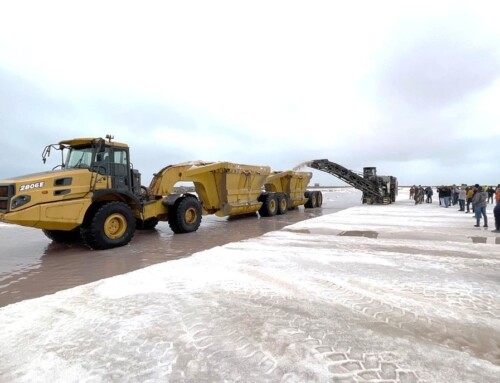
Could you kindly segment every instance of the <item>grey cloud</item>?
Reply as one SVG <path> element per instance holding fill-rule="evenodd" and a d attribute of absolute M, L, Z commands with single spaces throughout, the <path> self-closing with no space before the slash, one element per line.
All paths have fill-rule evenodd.
<path fill-rule="evenodd" d="M 109 94 L 110 95 L 86 97 L 75 99 L 75 102 L 81 103 L 86 111 L 89 113 L 91 118 L 101 119 L 114 125 L 127 127 L 131 130 L 136 131 L 140 134 L 140 129 L 145 129 L 154 128 L 160 126 L 167 126 L 182 127 L 188 129 L 193 129 L 196 123 L 193 117 L 182 114 L 164 104 L 154 100 L 150 100 L 129 95 L 125 95 Z"/>
<path fill-rule="evenodd" d="M 163 105 L 134 98 L 114 95 L 84 96 L 76 88 L 69 97 L 39 83 L 32 81 L 0 68 L 0 121 L 4 135 L 0 165 L 0 179 L 39 171 L 50 170 L 48 166 L 41 163 L 41 153 L 45 145 L 57 142 L 62 139 L 85 136 L 89 127 L 101 126 L 104 130 L 102 134 L 113 133 L 119 137 L 119 132 L 106 130 L 113 130 L 118 127 L 140 134 L 157 125 L 169 125 L 181 128 L 192 129 L 194 125 L 193 119 L 174 111 Z M 181 143 L 176 147 L 175 152 L 166 152 L 161 142 L 150 144 L 149 147 L 135 148 L 131 142 L 133 160 L 139 167 L 144 164 L 144 175 L 151 174 L 163 165 L 180 158 L 185 158 L 189 155 L 184 148 L 189 146 Z M 151 157 L 154 152 L 157 157 Z"/>
<path fill-rule="evenodd" d="M 431 25 L 424 32 L 413 35 L 403 32 L 398 44 L 387 54 L 386 59 L 382 61 L 382 80 L 379 84 L 378 94 L 382 97 L 389 97 L 389 101 L 397 100 L 402 101 L 411 109 L 433 109 L 445 107 L 462 100 L 469 95 L 479 91 L 493 83 L 500 75 L 500 60 L 495 49 L 492 49 L 497 42 L 477 38 L 471 33 L 458 33 L 449 29 Z M 460 25 L 455 28 L 474 28 L 469 25 Z"/>

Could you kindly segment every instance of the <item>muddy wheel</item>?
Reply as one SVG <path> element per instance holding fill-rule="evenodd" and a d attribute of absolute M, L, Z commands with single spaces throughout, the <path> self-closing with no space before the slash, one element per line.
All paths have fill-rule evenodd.
<path fill-rule="evenodd" d="M 128 205 L 122 202 L 114 201 L 105 204 L 98 208 L 85 227 L 82 227 L 82 236 L 86 244 L 93 249 L 107 249 L 127 245 L 130 241 L 134 234 L 136 226 L 136 221 L 131 209 Z"/>
<path fill-rule="evenodd" d="M 278 207 L 277 212 L 278 215 L 282 215 L 287 213 L 286 212 L 288 211 L 288 199 L 286 195 L 287 194 L 279 194 L 277 200 Z"/>
<path fill-rule="evenodd" d="M 305 204 L 304 207 L 307 208 L 312 208 L 316 207 L 317 203 L 317 196 L 315 192 L 307 191 L 305 193 L 305 197 L 309 199 L 308 200 Z"/>
<path fill-rule="evenodd" d="M 140 230 L 153 230 L 157 225 L 159 221 L 157 218 L 151 218 L 144 220 L 140 219 L 136 219 L 136 228 Z"/>
<path fill-rule="evenodd" d="M 42 230 L 46 237 L 55 242 L 60 243 L 73 243 L 81 240 L 80 229 L 78 228 L 70 231 L 54 230 Z"/>
<path fill-rule="evenodd" d="M 316 191 L 316 207 L 321 207 L 323 203 L 323 196 L 321 191 Z"/>
<path fill-rule="evenodd" d="M 259 210 L 259 214 L 263 217 L 270 217 L 276 215 L 278 210 L 278 202 L 275 193 L 270 193 L 266 194 L 262 194 L 259 198 L 259 201 L 262 202 L 262 206 Z"/>
<path fill-rule="evenodd" d="M 201 205 L 199 201 L 196 197 L 190 195 L 179 198 L 171 208 L 169 212 L 169 226 L 174 233 L 187 233 L 196 231 L 199 227 L 201 223 L 202 215 Z"/>

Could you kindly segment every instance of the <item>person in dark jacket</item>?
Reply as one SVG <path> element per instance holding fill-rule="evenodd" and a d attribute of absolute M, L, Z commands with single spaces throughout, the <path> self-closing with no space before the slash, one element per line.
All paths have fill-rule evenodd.
<path fill-rule="evenodd" d="M 487 191 L 488 195 L 488 203 L 494 203 L 495 193 L 495 188 L 494 190 L 493 186 L 490 186 Z"/>
<path fill-rule="evenodd" d="M 451 198 L 453 206 L 455 206 L 458 202 L 459 193 L 459 189 L 454 183 L 453 186 L 449 189 L 451 189 Z"/>
<path fill-rule="evenodd" d="M 495 228 L 496 229 L 491 232 L 500 233 L 500 184 L 498 184 L 498 185 L 495 192 L 495 197 L 496 205 L 494 209 L 493 210 L 495 221 Z"/>
<path fill-rule="evenodd" d="M 452 194 L 452 189 L 450 188 L 452 187 L 446 186 L 441 189 L 441 194 L 445 208 L 447 208 L 450 206 Z"/>

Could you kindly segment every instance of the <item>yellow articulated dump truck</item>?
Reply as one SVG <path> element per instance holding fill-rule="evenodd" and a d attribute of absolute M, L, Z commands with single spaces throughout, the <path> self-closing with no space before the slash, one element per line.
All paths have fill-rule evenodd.
<path fill-rule="evenodd" d="M 225 162 L 192 162 L 167 166 L 154 175 L 149 187 L 141 186 L 141 174 L 131 165 L 128 145 L 113 141 L 110 135 L 106 139 L 98 138 L 81 138 L 63 141 L 46 147 L 42 155 L 44 162 L 52 150 L 61 150 L 62 163 L 50 171 L 0 181 L 0 221 L 42 229 L 47 237 L 56 242 L 69 242 L 81 238 L 92 249 L 106 249 L 125 245 L 130 242 L 136 229 L 153 229 L 159 221 L 168 221 L 170 228 L 176 233 L 195 232 L 200 225 L 202 215 L 232 216 L 259 212 L 264 217 L 286 212 L 282 209 L 309 202 L 299 195 L 307 185 L 303 176 L 291 176 L 289 186 L 273 189 L 275 183 L 269 167 L 244 165 Z M 174 192 L 175 183 L 184 181 L 193 182 L 196 194 Z M 285 197 L 287 206 L 282 203 L 280 197 Z"/>

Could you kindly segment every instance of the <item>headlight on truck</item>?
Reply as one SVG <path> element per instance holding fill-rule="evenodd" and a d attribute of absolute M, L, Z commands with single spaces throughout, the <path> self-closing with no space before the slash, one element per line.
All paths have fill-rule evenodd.
<path fill-rule="evenodd" d="M 12 200 L 11 207 L 13 209 L 15 209 L 27 203 L 31 200 L 31 196 L 27 195 L 23 195 L 16 197 Z"/>

